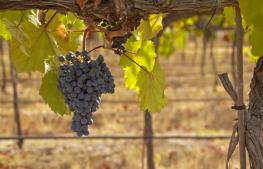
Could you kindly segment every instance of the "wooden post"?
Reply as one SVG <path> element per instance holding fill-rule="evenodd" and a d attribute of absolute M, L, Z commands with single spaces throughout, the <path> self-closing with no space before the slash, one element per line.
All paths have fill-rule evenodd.
<path fill-rule="evenodd" d="M 237 82 L 236 78 L 237 80 L 236 75 L 237 75 L 236 72 L 236 38 L 235 40 L 236 36 L 235 35 L 235 38 L 233 40 L 231 50 L 231 72 L 234 85 L 235 87 Z"/>
<path fill-rule="evenodd" d="M 201 76 L 204 77 L 205 75 L 205 63 L 206 59 L 207 47 L 208 38 L 209 38 L 207 30 L 204 30 L 203 39 L 203 47 L 202 52 L 201 63 L 200 67 L 201 65 Z"/>
<path fill-rule="evenodd" d="M 152 141 L 153 133 L 152 122 L 152 118 L 151 114 L 147 109 L 144 114 L 144 122 L 145 120 L 144 133 L 145 141 L 147 152 L 147 169 L 155 169 L 154 156 L 153 139 Z"/>
<path fill-rule="evenodd" d="M 2 92 L 6 92 L 6 88 L 7 80 L 6 67 L 4 57 L 4 46 L 3 41 L 4 40 L 0 39 L 0 59 L 1 63 L 2 75 L 2 81 L 1 88 Z"/>
<path fill-rule="evenodd" d="M 183 64 L 185 64 L 186 59 L 185 56 L 185 48 L 187 47 L 183 47 L 181 55 L 182 63 Z"/>
<path fill-rule="evenodd" d="M 196 37 L 195 36 L 194 43 L 194 52 L 192 58 L 193 56 L 192 61 L 192 66 L 195 66 L 196 62 L 196 60 L 198 56 L 197 53 L 198 55 L 198 41 Z"/>
<path fill-rule="evenodd" d="M 243 86 L 243 32 L 242 21 L 241 12 L 239 7 L 235 7 L 236 21 L 236 29 L 237 55 L 237 102 L 237 106 L 242 106 L 244 105 Z M 246 169 L 246 158 L 245 139 L 245 110 L 243 109 L 238 111 L 238 129 L 239 137 L 240 165 L 240 169 Z"/>
<path fill-rule="evenodd" d="M 22 136 L 22 132 L 20 118 L 19 106 L 18 102 L 19 102 L 18 98 L 17 87 L 17 77 L 15 69 L 11 61 L 11 58 L 10 61 L 10 72 L 12 80 L 13 96 L 13 103 L 14 113 L 15 119 L 14 119 L 16 124 L 17 134 L 20 138 Z M 23 139 L 19 139 L 18 142 L 18 147 L 21 149 L 23 145 Z"/>
<path fill-rule="evenodd" d="M 211 61 L 212 65 L 211 63 L 213 71 L 213 72 L 215 76 L 215 78 L 213 86 L 213 90 L 216 91 L 216 86 L 218 85 L 217 74 L 218 74 L 217 71 L 217 67 L 215 58 L 214 53 L 214 40 L 211 40 L 210 43 L 210 55 Z"/>

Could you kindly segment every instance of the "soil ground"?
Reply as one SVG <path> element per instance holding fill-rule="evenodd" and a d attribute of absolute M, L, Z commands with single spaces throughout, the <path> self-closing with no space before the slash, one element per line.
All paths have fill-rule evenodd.
<path fill-rule="evenodd" d="M 220 84 L 213 86 L 217 78 L 213 72 L 211 61 L 208 54 L 206 59 L 205 70 L 205 77 L 200 75 L 201 44 L 196 54 L 194 52 L 194 44 L 188 42 L 185 52 L 185 61 L 181 57 L 182 51 L 178 50 L 169 58 L 160 57 L 159 59 L 167 74 L 167 88 L 165 92 L 170 101 L 161 113 L 153 113 L 153 126 L 155 135 L 230 135 L 237 113 L 231 109 L 232 103 L 228 96 Z M 0 141 L 0 169 L 123 169 L 146 169 L 146 161 L 143 152 L 143 140 L 25 140 L 23 150 L 19 150 L 15 141 Z M 119 57 L 104 51 L 107 64 L 109 64 L 117 85 L 115 94 L 103 96 L 101 108 L 94 116 L 94 123 L 91 127 L 91 135 L 143 135 L 144 116 L 137 103 L 133 102 L 137 96 L 136 92 L 129 91 L 124 87 L 123 72 L 118 65 Z M 155 162 L 158 169 L 221 169 L 225 167 L 225 162 L 229 140 L 172 140 L 154 140 Z M 74 135 L 70 129 L 70 117 L 62 117 L 55 114 L 42 101 L 18 105 L 21 114 L 22 128 L 24 135 Z M 23 101 L 36 100 L 41 100 L 38 94 L 38 89 L 41 83 L 39 74 L 32 74 L 31 81 L 28 74 L 20 74 L 18 87 L 19 99 Z M 12 103 L 0 103 L 0 130 L 1 136 L 15 135 L 16 131 Z M 218 73 L 231 72 L 231 53 L 230 45 L 220 41 L 215 43 L 215 55 Z M 246 102 L 251 77 L 254 64 L 245 56 L 245 86 Z M 8 84 L 6 93 L 0 93 L 0 100 L 12 100 L 12 92 L 11 83 Z M 239 167 L 237 150 L 230 165 L 233 169 Z M 196 64 L 192 64 L 193 57 L 197 57 Z M 118 102 L 120 100 L 128 100 L 128 102 Z M 106 101 L 113 100 L 117 102 L 111 103 Z M 214 98 L 225 98 L 220 100 Z"/>

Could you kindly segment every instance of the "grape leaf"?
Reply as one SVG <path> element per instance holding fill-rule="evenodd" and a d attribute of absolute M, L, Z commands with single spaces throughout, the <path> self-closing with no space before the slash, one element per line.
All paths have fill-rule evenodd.
<path fill-rule="evenodd" d="M 0 20 L 0 37 L 2 37 L 6 40 L 10 40 L 12 36 L 10 32 L 8 30 L 6 26 L 2 20 Z"/>
<path fill-rule="evenodd" d="M 45 67 L 44 63 L 48 56 L 55 56 L 63 53 L 64 54 L 71 50 L 73 51 L 77 50 L 80 42 L 79 39 L 81 33 L 69 33 L 69 28 L 75 29 L 79 29 L 83 28 L 83 22 L 79 20 L 72 14 L 65 15 L 57 14 L 49 24 L 48 26 L 41 26 L 39 21 L 35 12 L 28 12 L 26 13 L 14 13 L 21 19 L 17 20 L 9 15 L 4 15 L 7 26 L 14 38 L 11 42 L 11 49 L 14 51 L 11 57 L 16 67 L 18 72 L 23 72 L 38 71 L 43 72 L 45 71 Z M 57 30 L 60 25 L 64 25 L 67 36 L 63 37 L 57 34 Z M 54 13 L 53 11 L 47 13 L 47 21 L 51 18 Z"/>
<path fill-rule="evenodd" d="M 84 22 L 71 13 L 66 14 L 68 15 L 60 15 L 62 14 L 57 15 L 53 21 L 54 24 L 51 24 L 49 27 L 50 32 L 52 32 L 52 34 L 55 38 L 56 41 L 58 45 L 58 49 L 60 53 L 65 54 L 69 52 L 70 51 L 76 51 L 78 48 L 80 44 L 80 37 L 82 36 L 82 32 L 70 32 L 70 30 L 83 30 L 85 27 Z M 60 29 L 61 32 L 61 25 L 64 32 L 64 35 L 58 33 Z"/>
<path fill-rule="evenodd" d="M 182 31 L 177 31 L 175 36 L 176 38 L 175 37 L 176 47 L 177 47 L 181 49 L 185 48 L 187 37 L 188 35 L 186 31 L 180 30 Z"/>
<path fill-rule="evenodd" d="M 69 114 L 69 110 L 64 101 L 64 98 L 62 94 L 58 88 L 58 71 L 53 69 L 54 70 L 51 70 L 46 73 L 45 74 L 42 79 L 42 83 L 39 92 L 40 96 L 42 97 L 52 110 L 53 111 L 60 114 L 60 115 Z"/>
<path fill-rule="evenodd" d="M 153 14 L 151 15 L 150 15 L 148 20 L 141 20 L 141 22 L 139 26 L 136 31 L 140 34 L 140 37 L 144 40 L 149 40 L 153 38 L 157 35 L 159 31 L 163 29 L 162 22 L 163 17 L 162 16 L 161 14 Z"/>
<path fill-rule="evenodd" d="M 148 71 L 152 71 L 153 68 L 155 63 L 155 57 L 156 57 L 154 45 L 152 41 L 146 40 L 137 39 L 135 38 L 137 37 L 133 36 L 128 39 L 128 40 L 125 45 L 125 49 L 130 52 L 127 52 L 121 56 L 120 63 L 124 70 L 125 84 L 127 88 L 132 89 L 136 89 L 137 87 L 136 86 L 137 76 L 139 72 L 142 68 L 141 68 L 136 64 L 138 64 L 143 67 Z"/>
<path fill-rule="evenodd" d="M 174 52 L 176 48 L 175 46 L 174 39 L 176 38 L 175 34 L 176 34 L 173 30 L 175 29 L 172 29 L 168 27 L 168 28 L 165 29 L 163 33 L 159 39 L 158 48 L 158 53 L 162 56 L 168 57 L 172 55 Z"/>
<path fill-rule="evenodd" d="M 230 25 L 234 25 L 235 23 L 235 17 L 234 8 L 232 7 L 225 7 L 224 10 L 224 14 L 226 21 L 227 24 Z"/>
<path fill-rule="evenodd" d="M 28 26 L 25 30 L 27 31 L 25 32 L 31 32 L 30 34 L 30 38 L 26 39 L 23 43 L 18 45 L 22 46 L 23 45 L 28 55 L 24 55 L 24 51 L 23 53 L 19 48 L 14 45 L 13 44 L 11 49 L 15 51 L 13 55 L 11 55 L 11 57 L 17 68 L 18 72 L 24 72 L 37 71 L 44 72 L 45 70 L 45 66 L 44 62 L 46 58 L 50 55 L 53 56 L 58 54 L 57 47 L 58 49 L 57 44 L 53 36 L 48 31 L 43 28 L 39 28 L 39 29 L 29 25 Z"/>
<path fill-rule="evenodd" d="M 250 1 L 246 0 L 241 0 L 240 3 L 241 11 L 248 25 L 253 25 L 257 27 L 261 27 L 262 29 L 263 25 L 262 19 L 263 17 L 263 1 L 261 0 L 254 0 Z"/>
<path fill-rule="evenodd" d="M 255 0 L 251 1 L 242 0 L 240 1 L 241 11 L 242 13 L 246 22 L 249 26 L 252 26 L 252 31 L 249 36 L 249 41 L 252 46 L 252 55 L 257 56 L 261 56 L 263 55 L 263 51 L 260 44 L 262 44 L 263 32 L 263 24 L 261 20 L 262 20 L 263 16 L 263 1 L 259 0 Z"/>
<path fill-rule="evenodd" d="M 167 103 L 167 98 L 164 94 L 164 90 L 166 86 L 165 77 L 164 73 L 160 66 L 158 62 L 156 60 L 154 68 L 150 74 L 142 70 L 139 71 L 137 85 L 139 89 L 139 94 L 140 106 L 142 110 L 148 110 L 151 112 L 159 112 Z"/>
<path fill-rule="evenodd" d="M 256 28 L 254 28 L 254 29 L 250 35 L 249 37 L 249 41 L 252 46 L 252 51 L 251 51 L 254 56 L 262 56 L 263 54 L 263 49 L 261 44 L 263 43 L 263 30 Z"/>

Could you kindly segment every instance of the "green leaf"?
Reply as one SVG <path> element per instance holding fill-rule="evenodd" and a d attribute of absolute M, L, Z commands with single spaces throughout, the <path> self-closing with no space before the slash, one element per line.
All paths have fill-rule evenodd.
<path fill-rule="evenodd" d="M 154 68 L 150 74 L 142 70 L 139 72 L 138 77 L 137 85 L 139 88 L 139 97 L 141 110 L 148 110 L 151 112 L 160 112 L 163 107 L 167 104 L 167 98 L 164 94 L 164 90 L 166 86 L 165 77 L 164 73 L 160 66 L 158 62 L 156 60 Z"/>
<path fill-rule="evenodd" d="M 252 54 L 256 56 L 262 56 L 263 54 L 263 50 L 262 46 L 263 42 L 263 30 L 255 28 L 254 29 L 252 32 L 249 37 L 249 41 L 252 46 Z"/>
<path fill-rule="evenodd" d="M 141 68 L 136 64 L 138 64 L 143 67 L 148 71 L 152 71 L 153 67 L 154 67 L 156 54 L 155 55 L 155 50 L 153 42 L 148 40 L 147 41 L 137 40 L 135 36 L 131 36 L 128 40 L 125 45 L 125 49 L 130 52 L 127 52 L 121 56 L 120 63 L 124 70 L 125 84 L 127 88 L 132 89 L 137 89 L 136 84 L 137 80 L 137 76 L 139 72 L 142 68 Z"/>
<path fill-rule="evenodd" d="M 6 26 L 2 20 L 0 20 L 0 37 L 2 37 L 6 40 L 10 40 L 12 36 L 10 32 L 8 30 Z"/>
<path fill-rule="evenodd" d="M 175 46 L 174 39 L 176 38 L 175 33 L 172 29 L 168 27 L 169 28 L 166 28 L 162 35 L 159 39 L 158 49 L 158 53 L 162 56 L 168 57 L 171 56 L 174 52 L 176 48 Z"/>
<path fill-rule="evenodd" d="M 59 53 L 65 54 L 69 52 L 70 51 L 76 51 L 78 48 L 80 44 L 80 37 L 82 36 L 82 32 L 70 32 L 70 30 L 83 30 L 85 27 L 85 25 L 83 21 L 79 19 L 74 15 L 71 13 L 66 14 L 68 15 L 57 14 L 57 15 L 51 23 L 49 27 L 48 28 L 54 37 L 55 37 L 56 43 L 57 41 Z"/>
<path fill-rule="evenodd" d="M 261 27 L 262 29 L 263 25 L 262 19 L 263 17 L 263 1 L 261 0 L 240 0 L 241 11 L 248 25 L 253 25 L 257 27 Z"/>
<path fill-rule="evenodd" d="M 224 10 L 224 14 L 226 21 L 227 24 L 230 25 L 234 25 L 235 23 L 235 15 L 234 8 L 232 7 L 225 7 Z"/>
<path fill-rule="evenodd" d="M 257 60 L 261 57 L 253 55 L 251 52 L 251 48 L 249 47 L 244 47 L 243 50 L 243 54 L 248 56 L 249 59 L 253 62 L 257 62 Z"/>
<path fill-rule="evenodd" d="M 153 14 L 149 16 L 148 20 L 141 20 L 141 22 L 137 30 L 139 34 L 143 41 L 144 40 L 149 40 L 153 38 L 157 35 L 159 31 L 163 29 L 162 22 L 162 20 L 163 18 L 161 14 Z"/>
<path fill-rule="evenodd" d="M 187 33 L 186 31 L 180 30 L 182 31 L 177 31 L 175 36 L 176 38 L 175 37 L 176 47 L 181 49 L 185 48 L 186 43 L 188 34 Z"/>
<path fill-rule="evenodd" d="M 37 71 L 44 72 L 45 70 L 45 63 L 44 63 L 48 56 L 54 56 L 58 54 L 57 48 L 58 48 L 57 44 L 53 36 L 46 29 L 33 27 L 32 23 L 30 27 L 30 25 L 26 25 L 25 28 L 26 32 L 31 32 L 30 37 L 24 40 L 24 42 L 16 45 L 12 44 L 11 50 L 15 51 L 14 52 L 11 56 L 12 59 L 15 64 L 18 71 L 19 72 L 24 72 Z M 24 47 L 27 54 L 26 56 L 24 52 L 22 52 L 18 46 L 24 46 Z M 14 43 L 16 42 L 11 42 Z"/>
<path fill-rule="evenodd" d="M 11 33 L 14 38 L 10 41 L 11 50 L 13 51 L 11 57 L 16 67 L 18 72 L 25 72 L 36 71 L 45 72 L 45 65 L 44 63 L 48 56 L 56 56 L 56 55 L 68 53 L 68 51 L 76 51 L 80 43 L 81 32 L 75 33 L 76 32 L 70 33 L 69 29 L 74 29 L 78 30 L 83 28 L 84 26 L 83 22 L 78 19 L 72 14 L 64 15 L 58 14 L 50 21 L 48 26 L 45 25 L 41 26 L 38 20 L 37 15 L 35 11 L 28 11 L 26 12 L 10 12 L 18 17 L 13 17 L 7 13 L 2 13 L 6 24 Z M 47 13 L 47 23 L 55 12 L 53 11 Z M 62 31 L 62 35 L 58 34 Z"/>
<path fill-rule="evenodd" d="M 43 76 L 42 81 L 42 83 L 40 88 L 39 93 L 52 110 L 53 111 L 60 114 L 60 115 L 69 114 L 69 110 L 64 101 L 64 98 L 62 94 L 58 88 L 58 74 L 57 70 L 53 70 L 55 69 L 49 71 Z"/>

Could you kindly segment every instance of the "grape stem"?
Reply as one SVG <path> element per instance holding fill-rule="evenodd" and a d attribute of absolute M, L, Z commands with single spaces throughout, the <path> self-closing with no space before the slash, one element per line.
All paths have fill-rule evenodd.
<path fill-rule="evenodd" d="M 89 53 L 97 49 L 105 47 L 103 46 L 105 45 L 101 45 L 99 46 L 98 46 L 88 51 L 88 53 Z"/>
<path fill-rule="evenodd" d="M 83 39 L 83 45 L 82 50 L 85 51 L 86 49 L 86 40 L 89 33 L 89 28 L 87 28 L 84 30 Z"/>
<path fill-rule="evenodd" d="M 44 26 L 45 29 L 48 27 L 51 22 L 55 17 L 58 13 L 58 11 L 56 11 L 51 17 L 48 21 Z"/>

